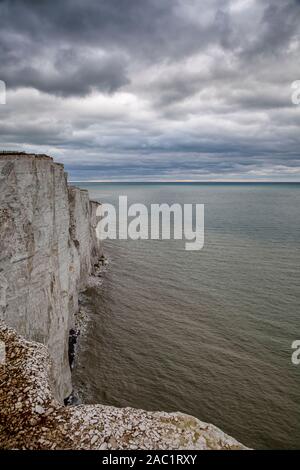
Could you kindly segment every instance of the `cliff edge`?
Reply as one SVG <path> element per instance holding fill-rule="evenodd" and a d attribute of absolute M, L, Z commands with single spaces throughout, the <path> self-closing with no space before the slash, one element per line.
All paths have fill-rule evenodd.
<path fill-rule="evenodd" d="M 27 339 L 43 343 L 48 347 L 53 366 L 54 394 L 61 401 L 71 393 L 72 387 L 68 353 L 69 330 L 74 327 L 74 315 L 78 310 L 78 293 L 85 285 L 94 265 L 101 255 L 101 247 L 95 235 L 97 203 L 89 201 L 88 192 L 67 185 L 67 181 L 63 165 L 55 163 L 50 156 L 11 152 L 0 153 L 0 319 Z"/>

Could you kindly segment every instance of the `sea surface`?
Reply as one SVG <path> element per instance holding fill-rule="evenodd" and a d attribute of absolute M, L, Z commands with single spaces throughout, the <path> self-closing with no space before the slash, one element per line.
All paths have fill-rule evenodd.
<path fill-rule="evenodd" d="M 149 207 L 151 203 L 200 203 L 205 205 L 205 243 L 202 251 L 186 251 L 182 240 L 105 241 L 104 246 L 109 263 L 103 275 L 102 287 L 85 292 L 84 301 L 91 305 L 87 333 L 81 337 L 75 377 L 75 384 L 84 402 L 137 407 L 149 410 L 182 411 L 214 424 L 246 445 L 255 448 L 300 448 L 300 366 L 293 365 L 291 343 L 300 337 L 300 184 L 164 184 L 76 183 L 88 190 L 92 199 L 117 205 L 119 195 L 128 195 L 128 203 L 144 203 Z"/>

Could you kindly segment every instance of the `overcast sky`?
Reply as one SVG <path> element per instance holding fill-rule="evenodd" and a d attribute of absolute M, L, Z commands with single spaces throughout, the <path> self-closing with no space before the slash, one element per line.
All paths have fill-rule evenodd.
<path fill-rule="evenodd" d="M 300 180 L 300 107 L 291 102 L 291 83 L 300 79 L 300 0 L 59 0 L 0 0 L 0 79 L 6 82 L 8 104 L 0 106 L 1 147 L 49 154 L 65 164 L 72 180 Z"/>

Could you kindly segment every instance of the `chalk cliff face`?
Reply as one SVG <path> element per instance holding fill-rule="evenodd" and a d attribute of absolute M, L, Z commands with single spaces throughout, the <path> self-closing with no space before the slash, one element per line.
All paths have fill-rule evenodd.
<path fill-rule="evenodd" d="M 70 394 L 72 388 L 68 354 L 68 342 L 69 330 L 74 326 L 74 314 L 78 309 L 78 293 L 84 286 L 93 269 L 93 265 L 101 255 L 101 247 L 93 232 L 97 222 L 96 217 L 97 203 L 89 203 L 88 192 L 72 187 L 68 187 L 63 165 L 55 163 L 49 156 L 12 153 L 0 154 L 0 318 L 24 337 L 47 345 L 53 365 L 54 389 L 55 396 L 61 401 Z"/>

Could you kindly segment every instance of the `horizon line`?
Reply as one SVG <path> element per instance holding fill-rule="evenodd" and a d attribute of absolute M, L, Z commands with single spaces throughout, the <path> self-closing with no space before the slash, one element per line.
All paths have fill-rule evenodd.
<path fill-rule="evenodd" d="M 145 180 L 147 181 L 139 180 L 68 180 L 68 183 L 143 183 L 147 183 L 151 184 L 155 183 L 159 184 L 166 183 L 170 184 L 179 183 L 191 184 L 195 183 L 200 184 L 221 183 L 254 184 L 260 183 L 279 184 L 299 184 L 300 180 L 284 180 L 280 181 L 276 180 Z"/>

